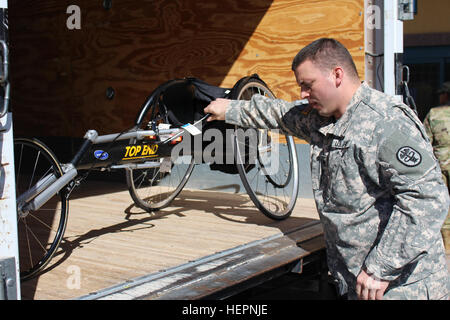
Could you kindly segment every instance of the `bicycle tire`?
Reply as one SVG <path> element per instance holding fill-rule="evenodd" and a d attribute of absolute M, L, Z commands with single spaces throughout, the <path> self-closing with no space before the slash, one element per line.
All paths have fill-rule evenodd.
<path fill-rule="evenodd" d="M 250 151 L 244 149 L 252 148 L 240 136 L 239 129 L 236 125 L 234 150 L 237 169 L 244 186 L 249 196 L 258 209 L 269 218 L 276 220 L 283 220 L 290 216 L 295 205 L 298 192 L 298 160 L 294 141 L 291 136 L 276 134 L 276 131 L 253 129 L 258 131 L 257 138 L 257 144 L 255 162 L 253 166 L 246 164 L 245 158 Z M 248 100 L 255 94 L 261 94 L 273 99 L 274 95 L 262 80 L 254 78 L 246 82 L 242 83 L 241 87 L 237 89 L 237 100 Z M 283 166 L 283 159 L 276 160 L 283 170 L 279 170 L 274 174 L 269 174 L 262 160 L 262 155 L 264 149 L 271 153 L 272 145 L 280 149 L 278 155 L 287 154 L 287 160 L 288 166 L 287 171 Z M 264 138 L 266 142 L 271 140 L 271 145 L 264 144 Z M 265 177 L 260 185 L 259 176 Z M 278 194 L 279 190 L 283 194 Z M 279 178 L 276 174 L 280 173 Z M 274 157 L 278 156 L 274 153 Z"/>
<path fill-rule="evenodd" d="M 182 190 L 189 179 L 194 167 L 194 161 L 192 157 L 189 164 L 183 163 L 184 169 L 175 169 L 177 164 L 172 163 L 171 173 L 167 174 L 158 172 L 153 168 L 149 169 L 128 169 L 126 172 L 126 176 L 129 192 L 136 206 L 148 212 L 156 211 L 166 207 L 175 199 Z M 175 176 L 172 172 L 176 170 L 181 171 L 181 176 L 179 173 L 178 176 L 176 185 L 168 181 L 168 185 L 160 186 L 152 182 L 155 181 L 160 184 L 163 179 L 169 179 Z M 153 177 L 147 181 L 151 184 L 145 184 L 146 175 L 150 175 Z M 160 191 L 150 191 L 149 188 L 161 188 Z"/>
<path fill-rule="evenodd" d="M 136 206 L 148 212 L 155 211 L 166 207 L 175 199 L 185 186 L 195 166 L 194 157 L 188 154 L 183 160 L 175 159 L 175 161 L 169 157 L 152 161 L 156 166 L 163 161 L 171 161 L 171 167 L 170 172 L 160 172 L 158 167 L 147 169 L 126 169 L 126 180 L 129 192 Z M 154 119 L 159 119 L 160 123 L 169 124 L 168 116 L 160 114 L 155 104 L 145 111 L 145 115 L 141 115 L 143 109 L 139 113 L 139 122 L 135 127 L 139 129 L 148 129 Z M 131 144 L 135 143 L 135 140 L 130 140 Z"/>
<path fill-rule="evenodd" d="M 20 275 L 21 280 L 24 281 L 33 278 L 45 268 L 54 256 L 61 242 L 67 225 L 69 204 L 64 188 L 39 209 L 32 212 L 22 212 L 19 208 L 19 203 L 17 208 Z M 23 192 L 27 190 L 43 177 L 50 173 L 54 173 L 59 178 L 63 173 L 61 165 L 52 151 L 43 143 L 37 139 L 17 138 L 14 140 L 16 195 L 18 199 Z"/>

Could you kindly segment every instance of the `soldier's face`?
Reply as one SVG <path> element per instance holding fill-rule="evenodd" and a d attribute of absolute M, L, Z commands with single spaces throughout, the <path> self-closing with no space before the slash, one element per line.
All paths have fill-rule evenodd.
<path fill-rule="evenodd" d="M 295 73 L 296 80 L 301 89 L 301 99 L 307 99 L 310 105 L 317 110 L 320 115 L 327 117 L 335 115 L 338 109 L 336 95 L 336 86 L 332 71 L 327 72 L 320 69 L 316 64 L 309 60 L 306 60 L 296 68 Z"/>

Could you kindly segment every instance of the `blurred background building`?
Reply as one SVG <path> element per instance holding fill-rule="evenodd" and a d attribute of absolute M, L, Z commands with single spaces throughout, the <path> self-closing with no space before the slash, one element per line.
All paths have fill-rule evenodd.
<path fill-rule="evenodd" d="M 443 82 L 450 81 L 450 0 L 415 0 L 415 15 L 414 20 L 404 21 L 404 64 L 409 66 L 411 73 L 410 81 L 409 85 L 411 93 L 416 103 L 420 119 L 423 120 L 430 108 L 439 104 L 438 97 L 436 92 Z"/>

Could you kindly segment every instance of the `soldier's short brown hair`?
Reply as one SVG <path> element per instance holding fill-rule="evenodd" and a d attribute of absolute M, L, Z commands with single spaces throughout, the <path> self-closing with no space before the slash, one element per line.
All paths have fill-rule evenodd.
<path fill-rule="evenodd" d="M 319 66 L 322 70 L 330 70 L 337 66 L 341 66 L 354 77 L 359 78 L 355 64 L 352 57 L 347 49 L 337 40 L 329 38 L 321 38 L 311 43 L 300 50 L 293 60 L 292 65 L 292 70 L 295 71 L 300 64 L 307 60 L 310 60 Z"/>

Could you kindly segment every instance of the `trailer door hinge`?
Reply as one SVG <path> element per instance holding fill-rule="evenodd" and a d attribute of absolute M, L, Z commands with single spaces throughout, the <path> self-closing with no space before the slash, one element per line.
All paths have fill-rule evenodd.
<path fill-rule="evenodd" d="M 11 257 L 12 258 L 0 258 L 0 300 L 18 300 L 17 293 L 16 270 L 15 258 Z"/>

